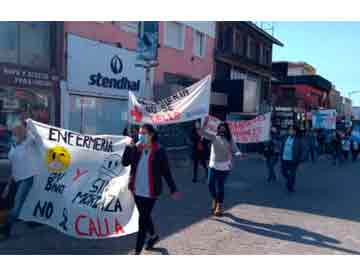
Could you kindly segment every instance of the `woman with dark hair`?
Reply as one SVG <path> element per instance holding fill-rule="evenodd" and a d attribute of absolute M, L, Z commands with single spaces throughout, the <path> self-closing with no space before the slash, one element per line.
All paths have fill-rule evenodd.
<path fill-rule="evenodd" d="M 225 182 L 232 168 L 232 157 L 234 152 L 238 155 L 242 155 L 237 146 L 234 142 L 231 135 L 230 129 L 227 123 L 222 122 L 218 127 L 216 136 L 206 133 L 204 128 L 199 130 L 199 135 L 203 136 L 208 139 L 211 143 L 211 150 L 209 166 L 209 172 L 208 181 L 210 194 L 213 200 L 212 205 L 212 214 L 216 216 L 222 216 L 223 211 L 224 193 L 224 188 Z"/>
<path fill-rule="evenodd" d="M 162 194 L 162 178 L 164 178 L 170 190 L 172 199 L 177 199 L 179 195 L 170 170 L 167 156 L 165 151 L 158 143 L 158 136 L 156 131 L 152 125 L 146 124 L 139 129 L 139 139 L 137 145 L 132 140 L 130 145 L 126 147 L 122 162 L 124 166 L 131 166 L 130 174 L 129 189 L 133 193 L 136 205 L 139 212 L 139 232 L 138 230 L 135 254 L 139 255 L 142 251 L 148 233 L 150 237 L 147 242 L 146 249 L 148 250 L 152 249 L 155 243 L 159 241 L 159 237 L 155 231 L 151 216 L 152 211 L 157 199 Z"/>

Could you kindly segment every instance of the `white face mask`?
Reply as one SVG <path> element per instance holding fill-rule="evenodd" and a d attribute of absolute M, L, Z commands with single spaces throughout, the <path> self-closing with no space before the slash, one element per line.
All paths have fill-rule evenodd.
<path fill-rule="evenodd" d="M 144 136 L 144 143 L 147 145 L 151 144 L 151 139 L 149 135 L 147 134 L 145 135 Z"/>

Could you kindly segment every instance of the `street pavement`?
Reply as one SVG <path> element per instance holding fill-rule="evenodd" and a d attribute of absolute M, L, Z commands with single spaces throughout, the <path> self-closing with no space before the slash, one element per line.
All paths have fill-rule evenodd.
<path fill-rule="evenodd" d="M 273 184 L 266 183 L 265 166 L 264 161 L 256 157 L 237 161 L 234 169 L 226 184 L 225 217 L 219 218 L 210 216 L 210 208 L 211 201 L 205 182 L 192 184 L 191 164 L 186 161 L 177 160 L 173 165 L 175 177 L 183 196 L 180 201 L 174 201 L 165 195 L 158 201 L 153 214 L 155 224 L 162 239 L 157 245 L 157 249 L 151 252 L 145 251 L 144 254 L 195 254 L 199 255 L 218 254 L 360 254 L 360 198 L 359 194 L 360 184 L 360 163 L 349 163 L 340 168 L 332 166 L 329 160 L 323 159 L 314 164 L 306 163 L 300 166 L 295 194 L 286 193 L 283 177 Z M 135 243 L 135 235 L 107 240 L 81 240 L 69 237 L 47 226 L 30 229 L 23 223 L 18 223 L 15 228 L 14 238 L 0 242 L 0 254 L 132 254 Z"/>

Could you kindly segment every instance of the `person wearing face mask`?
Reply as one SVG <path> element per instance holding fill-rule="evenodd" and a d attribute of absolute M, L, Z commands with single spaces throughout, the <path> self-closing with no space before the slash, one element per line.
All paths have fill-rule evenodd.
<path fill-rule="evenodd" d="M 218 127 L 216 135 L 209 134 L 205 132 L 205 128 L 208 118 L 207 118 L 202 129 L 199 130 L 199 135 L 203 136 L 211 142 L 211 150 L 209 166 L 209 174 L 208 179 L 209 191 L 212 198 L 212 206 L 211 210 L 213 215 L 218 216 L 222 216 L 223 212 L 224 194 L 224 190 L 225 182 L 230 173 L 232 169 L 232 157 L 234 153 L 238 156 L 241 156 L 242 154 L 233 140 L 228 124 L 223 122 Z"/>
<path fill-rule="evenodd" d="M 2 235 L 6 238 L 10 237 L 12 229 L 19 215 L 28 194 L 33 184 L 34 178 L 37 175 L 36 166 L 31 158 L 34 154 L 32 148 L 35 143 L 35 139 L 31 134 L 27 132 L 26 126 L 26 122 L 16 118 L 11 125 L 11 127 L 15 142 L 8 155 L 10 161 L 12 176 L 9 180 L 8 184 L 1 196 L 6 197 L 12 181 L 14 181 L 16 185 L 16 191 L 14 205 L 7 219 L 5 226 L 1 230 Z"/>
<path fill-rule="evenodd" d="M 283 176 L 288 180 L 286 186 L 289 192 L 295 192 L 296 173 L 299 165 L 302 159 L 302 145 L 301 140 L 298 135 L 298 129 L 295 127 L 290 127 L 288 136 L 285 139 L 282 145 L 281 151 L 282 167 L 282 172 Z"/>
<path fill-rule="evenodd" d="M 170 190 L 171 197 L 174 199 L 179 199 L 179 194 L 171 173 L 167 156 L 165 151 L 158 143 L 158 136 L 156 131 L 152 125 L 144 124 L 139 131 L 138 142 L 135 144 L 133 140 L 126 148 L 124 153 L 122 162 L 124 166 L 131 166 L 130 174 L 129 189 L 133 194 L 137 208 L 139 212 L 139 229 L 137 236 L 135 255 L 141 254 L 148 234 L 149 238 L 146 245 L 146 250 L 151 250 L 155 244 L 159 241 L 159 237 L 155 230 L 152 220 L 151 214 L 155 204 L 162 191 L 162 179 L 164 179 Z"/>
<path fill-rule="evenodd" d="M 263 153 L 266 160 L 266 164 L 268 171 L 268 175 L 267 182 L 272 182 L 277 180 L 275 169 L 277 163 L 278 163 L 279 159 L 281 144 L 281 140 L 280 136 L 277 131 L 276 127 L 272 127 L 271 130 L 271 137 L 269 142 L 264 143 L 263 148 Z"/>

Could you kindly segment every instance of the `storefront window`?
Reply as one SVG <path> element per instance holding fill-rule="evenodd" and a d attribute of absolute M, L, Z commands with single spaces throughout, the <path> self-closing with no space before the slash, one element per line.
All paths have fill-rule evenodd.
<path fill-rule="evenodd" d="M 69 129 L 78 132 L 88 134 L 102 134 L 121 135 L 126 125 L 125 115 L 127 115 L 127 100 L 93 97 L 74 95 L 70 95 Z"/>
<path fill-rule="evenodd" d="M 0 22 L 0 63 L 11 63 L 43 70 L 49 70 L 50 66 L 50 22 Z"/>
<path fill-rule="evenodd" d="M 31 67 L 39 68 L 44 70 L 48 70 L 50 66 L 50 24 L 47 22 L 25 22 L 20 24 L 20 65 Z"/>
<path fill-rule="evenodd" d="M 9 144 L 8 135 L 11 134 L 9 128 L 15 119 L 18 118 L 25 119 L 30 118 L 36 121 L 48 124 L 53 124 L 54 107 L 53 96 L 44 93 L 40 91 L 34 91 L 12 88 L 0 87 L 0 133 L 5 135 L 0 137 L 0 158 L 6 157 L 9 149 Z"/>
<path fill-rule="evenodd" d="M 18 63 L 18 28 L 17 23 L 13 22 L 1 22 L 0 25 L 0 62 L 3 63 L 11 63 L 15 64 Z"/>

